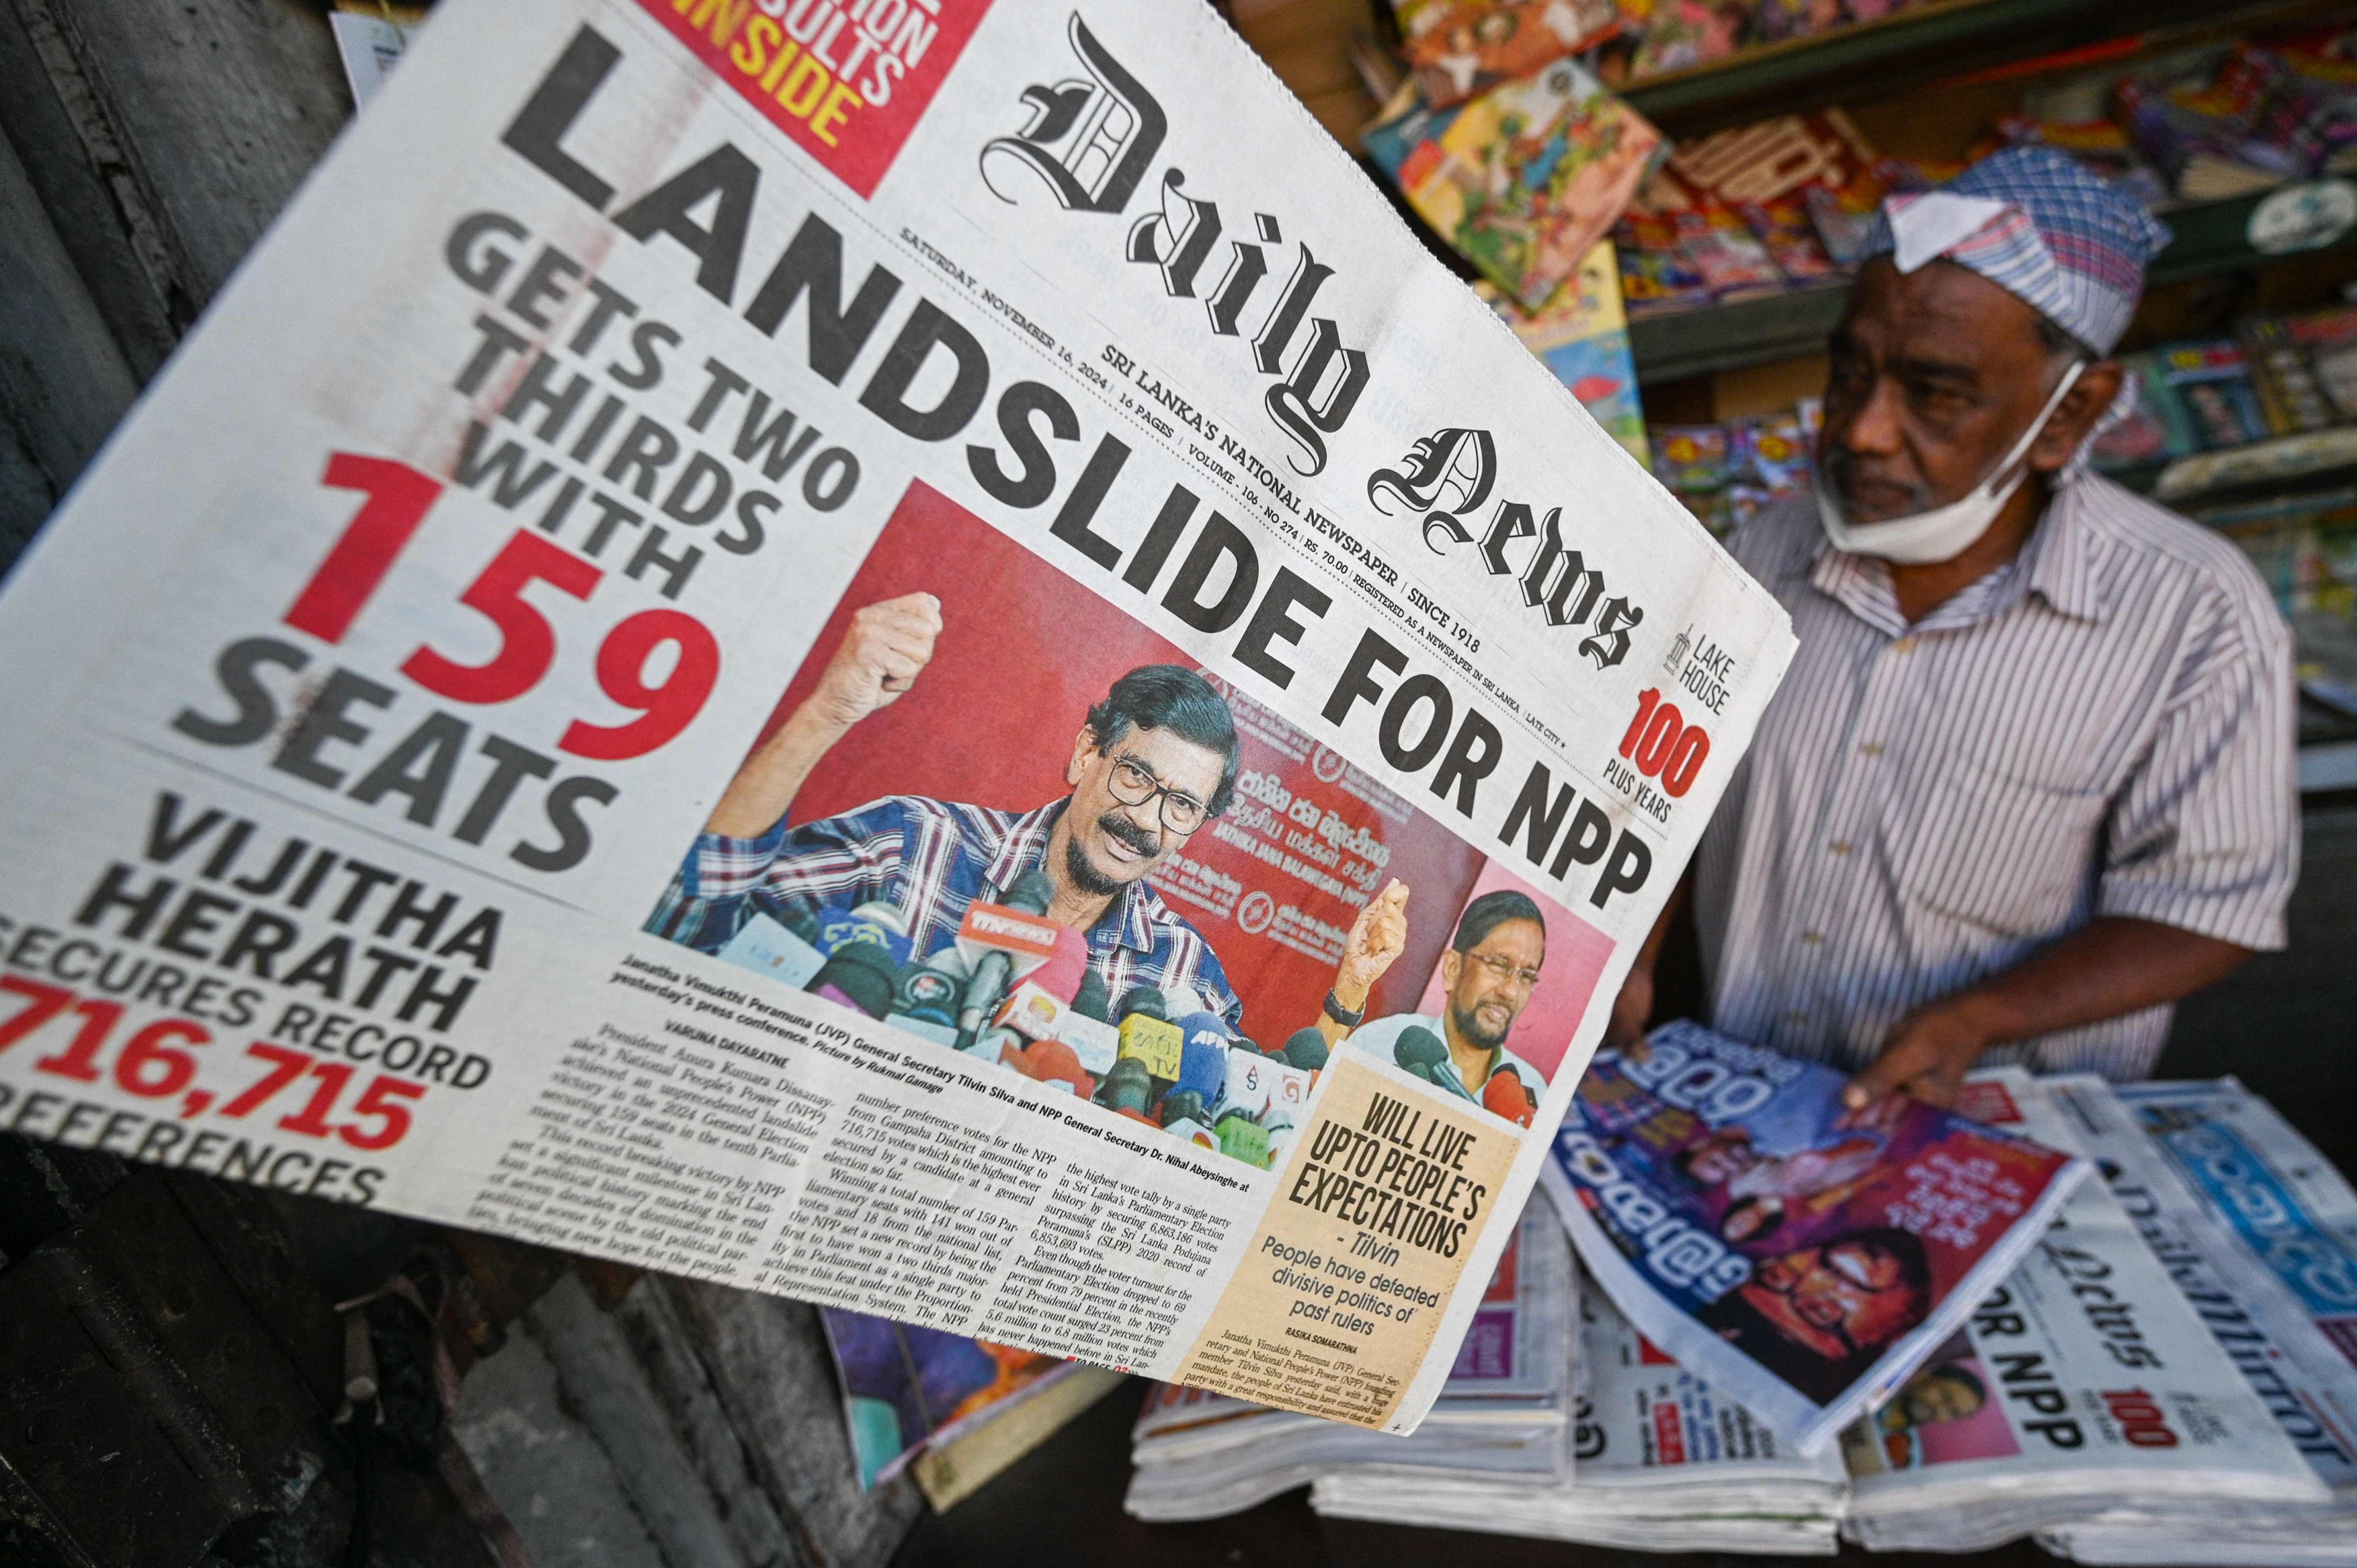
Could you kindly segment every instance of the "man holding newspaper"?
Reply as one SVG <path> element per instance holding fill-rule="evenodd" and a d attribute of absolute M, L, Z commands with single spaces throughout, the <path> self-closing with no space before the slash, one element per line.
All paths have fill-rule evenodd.
<path fill-rule="evenodd" d="M 1890 197 L 1832 348 L 1815 501 L 1768 510 L 1731 538 L 1731 551 L 1791 611 L 1801 649 L 1690 874 L 1713 1024 L 1739 1038 L 1854 1069 L 1853 1110 L 1899 1090 L 1944 1104 L 1982 1057 L 2133 1079 L 2151 1071 L 2176 1000 L 2226 975 L 2252 950 L 2280 947 L 2298 860 L 2289 638 L 2255 570 L 2229 542 L 2084 471 L 2087 443 L 2126 403 L 2123 367 L 2111 358 L 2167 231 L 2120 191 L 2050 149 L 2020 146 L 1992 156 L 1940 190 Z M 1649 1014 L 1667 909 L 1618 999 L 1613 1037 L 1631 1042 Z"/>

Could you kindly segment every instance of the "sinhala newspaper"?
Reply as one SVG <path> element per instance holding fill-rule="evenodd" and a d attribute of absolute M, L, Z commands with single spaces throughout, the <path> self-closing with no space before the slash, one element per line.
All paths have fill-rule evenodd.
<path fill-rule="evenodd" d="M 1200 3 L 904 0 L 796 8 L 743 0 L 452 0 L 84 479 L 0 601 L 0 1128 L 919 1322 L 1378 1427 L 1411 1429 L 1440 1388 L 1626 968 L 1739 757 L 1791 650 L 1782 614 L 1403 230 L 1348 159 Z"/>

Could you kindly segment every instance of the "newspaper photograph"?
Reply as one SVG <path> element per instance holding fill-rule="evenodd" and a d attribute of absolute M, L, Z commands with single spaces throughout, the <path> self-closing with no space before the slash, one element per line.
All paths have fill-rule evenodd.
<path fill-rule="evenodd" d="M 2083 1159 L 1898 1095 L 1855 1113 L 1841 1105 L 1844 1073 L 1723 1036 L 1689 1022 L 1653 1030 L 1643 1053 L 1598 1052 L 1558 1135 L 1545 1179 L 1587 1266 L 1628 1319 L 1680 1363 L 1783 1433 L 1802 1455 L 1820 1454 L 1853 1417 L 1889 1396 L 2029 1250 L 2088 1167 Z"/>
<path fill-rule="evenodd" d="M 448 0 L 81 480 L 0 594 L 0 655 L 29 672 L 0 697 L 0 1130 L 796 1297 L 1039 1356 L 1077 1359 L 1387 1431 L 1411 1431 L 1441 1391 L 1633 954 L 1677 879 L 1792 653 L 1787 618 L 1447 269 L 1214 13 L 1191 0 L 958 0 L 872 6 L 821 38 L 750 0 Z"/>

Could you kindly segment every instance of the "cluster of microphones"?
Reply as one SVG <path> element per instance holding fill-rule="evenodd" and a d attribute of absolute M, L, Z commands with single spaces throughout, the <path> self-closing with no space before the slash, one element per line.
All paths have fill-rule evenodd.
<path fill-rule="evenodd" d="M 1419 1025 L 1403 1028 L 1394 1043 L 1394 1059 L 1402 1069 L 1446 1091 L 1480 1103 L 1495 1114 L 1526 1127 L 1532 1124 L 1537 1109 L 1537 1096 L 1512 1066 L 1501 1062 L 1490 1075 L 1479 1096 L 1470 1092 L 1456 1069 L 1445 1040 L 1433 1031 Z"/>
<path fill-rule="evenodd" d="M 974 902 L 951 944 L 917 960 L 903 916 L 889 903 L 869 902 L 843 910 L 798 908 L 755 917 L 720 956 L 951 1048 L 1006 1067 L 1209 1149 L 1265 1169 L 1288 1147 L 1329 1047 L 1318 1028 L 1303 1028 L 1273 1051 L 1240 1036 L 1189 987 L 1135 986 L 1114 998 L 1089 958 L 1084 936 L 1045 918 L 1052 889 L 1036 868 L 1018 878 L 998 902 Z"/>

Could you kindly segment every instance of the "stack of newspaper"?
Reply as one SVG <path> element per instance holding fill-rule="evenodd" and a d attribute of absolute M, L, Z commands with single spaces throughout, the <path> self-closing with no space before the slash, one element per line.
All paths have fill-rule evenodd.
<path fill-rule="evenodd" d="M 1398 1438 L 1349 1424 L 1269 1408 L 1194 1388 L 1160 1386 L 1148 1400 L 1133 1434 L 1136 1470 L 1124 1505 L 1131 1514 L 1154 1522 L 1199 1520 L 1232 1514 L 1327 1475 L 1363 1472 L 1379 1477 L 1382 1487 L 1433 1473 L 1494 1475 L 1515 1492 L 1569 1479 L 1571 1467 L 1577 1294 L 1568 1243 L 1545 1202 L 1530 1204 L 1461 1348 L 1444 1392 L 1415 1434 Z"/>
<path fill-rule="evenodd" d="M 2092 1563 L 2357 1564 L 2357 1369 L 2312 1313 L 2330 1322 L 2357 1305 L 2345 1241 L 2357 1200 L 2336 1171 L 2267 1106 L 2234 1082 L 2140 1085 L 2118 1091 L 2093 1078 L 2064 1078 L 2047 1085 L 2155 1256 L 2321 1482 L 2332 1489 L 2330 1503 L 2231 1510 L 2139 1498 L 2040 1535 L 2049 1550 Z M 2256 1251 L 2219 1219 L 2229 1215 L 2265 1250 Z"/>
<path fill-rule="evenodd" d="M 1804 1458 L 1739 1405 L 1722 1397 L 1642 1337 L 1600 1291 L 1583 1288 L 1579 1305 L 1584 1325 L 1576 1482 L 1534 1487 L 1519 1477 L 1428 1469 L 1408 1477 L 1342 1472 L 1320 1477 L 1310 1498 L 1318 1512 L 1359 1519 L 1543 1537 L 1591 1544 L 1658 1550 L 1833 1553 L 1845 1491 L 1844 1469 L 1831 1449 Z"/>
<path fill-rule="evenodd" d="M 1853 1482 L 1846 1531 L 1871 1549 L 1964 1551 L 2104 1520 L 2106 1545 L 2123 1530 L 2140 1533 L 2162 1562 L 2222 1561 L 2188 1544 L 2202 1528 L 2233 1540 L 2253 1524 L 2328 1502 L 2330 1493 L 2170 1276 L 2106 1184 L 2089 1181 L 2075 1190 L 2037 1247 L 1886 1405 L 1843 1434 Z M 2076 1150 L 2081 1142 L 2044 1085 L 2016 1069 L 1978 1075 L 1973 1113 L 2051 1147 Z M 2072 1543 L 2094 1549 L 2096 1537 L 2081 1535 Z"/>

